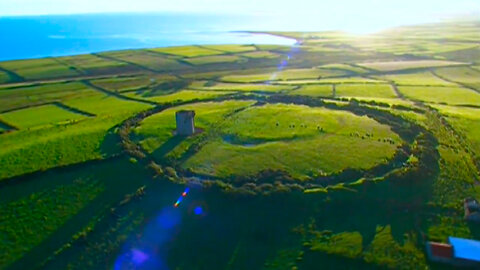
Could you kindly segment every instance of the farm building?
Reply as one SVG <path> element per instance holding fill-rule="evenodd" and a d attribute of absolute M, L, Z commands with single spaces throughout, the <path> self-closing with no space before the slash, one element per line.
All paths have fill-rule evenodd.
<path fill-rule="evenodd" d="M 476 267 L 480 267 L 480 241 L 473 240 L 453 237 L 448 237 L 448 244 L 431 242 L 427 242 L 426 248 L 427 254 L 430 260 L 436 262 L 447 263 L 456 266 Z"/>
<path fill-rule="evenodd" d="M 464 215 L 465 220 L 473 222 L 480 223 L 480 205 L 477 200 L 470 198 L 468 198 L 464 200 L 464 204 L 465 216 Z"/>
<path fill-rule="evenodd" d="M 195 129 L 194 122 L 195 112 L 192 110 L 184 110 L 180 111 L 176 111 L 176 134 L 179 135 L 187 136 L 192 135 L 195 133 Z"/>

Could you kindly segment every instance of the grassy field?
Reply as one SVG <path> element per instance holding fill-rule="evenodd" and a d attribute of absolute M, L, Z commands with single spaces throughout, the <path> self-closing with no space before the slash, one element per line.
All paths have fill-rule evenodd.
<path fill-rule="evenodd" d="M 474 91 L 469 89 L 458 87 L 444 87 L 410 86 L 400 86 L 399 91 L 410 99 L 436 103 L 442 103 L 455 105 L 464 104 L 476 105 L 480 105 L 480 95 Z"/>
<path fill-rule="evenodd" d="M 380 71 L 396 71 L 410 69 L 426 68 L 433 67 L 446 66 L 461 65 L 466 63 L 453 62 L 451 61 L 427 60 L 417 60 L 415 61 L 398 61 L 380 62 L 376 62 L 356 63 L 359 65 L 367 68 L 374 69 Z"/>
<path fill-rule="evenodd" d="M 172 47 L 160 48 L 150 49 L 153 51 L 168 54 L 185 57 L 191 57 L 206 56 L 223 54 L 223 52 L 220 52 L 216 50 L 212 50 L 205 47 L 191 46 L 185 46 L 181 47 Z"/>
<path fill-rule="evenodd" d="M 240 55 L 245 57 L 257 59 L 261 58 L 268 59 L 274 58 L 278 58 L 281 56 L 278 54 L 267 51 L 253 51 L 251 52 L 247 52 L 240 54 Z"/>
<path fill-rule="evenodd" d="M 434 105 L 433 107 L 439 110 L 443 114 L 447 116 L 448 122 L 452 125 L 465 136 L 470 142 L 472 144 L 473 150 L 478 155 L 480 155 L 480 109 L 474 108 L 457 107 L 441 105 Z"/>
<path fill-rule="evenodd" d="M 201 90 L 222 91 L 238 91 L 247 92 L 251 91 L 264 92 L 279 92 L 292 90 L 296 87 L 287 85 L 277 85 L 263 84 L 257 83 L 259 84 L 249 83 L 224 83 L 222 82 L 211 85 L 204 82 L 195 82 L 188 87 L 191 89 Z"/>
<path fill-rule="evenodd" d="M 101 58 L 95 55 L 87 54 L 88 55 L 71 56 L 58 58 L 58 61 L 64 63 L 70 67 L 73 67 L 82 72 L 88 74 L 102 73 L 103 71 L 125 66 L 127 64 L 121 62 L 109 60 L 110 59 Z"/>
<path fill-rule="evenodd" d="M 190 58 L 183 60 L 191 64 L 196 65 L 214 64 L 223 63 L 232 63 L 244 61 L 246 60 L 236 55 L 216 55 L 214 56 L 204 56 L 200 57 Z"/>
<path fill-rule="evenodd" d="M 142 145 L 147 151 L 152 152 L 173 137 L 173 132 L 175 129 L 175 112 L 181 110 L 190 110 L 194 109 L 196 112 L 196 126 L 202 129 L 206 129 L 211 126 L 221 121 L 225 115 L 235 110 L 252 104 L 252 101 L 226 101 L 228 102 L 214 103 L 200 103 L 193 105 L 188 105 L 172 108 L 148 118 L 143 121 L 139 127 L 134 131 L 140 139 Z"/>
<path fill-rule="evenodd" d="M 201 100 L 213 98 L 234 93 L 230 91 L 204 91 L 186 90 L 182 90 L 172 94 L 162 95 L 150 95 L 148 91 L 140 92 L 142 93 L 132 92 L 124 94 L 125 96 L 150 100 L 161 103 L 176 102 L 180 101 Z"/>
<path fill-rule="evenodd" d="M 202 46 L 202 47 L 230 53 L 239 53 L 244 52 L 255 51 L 256 49 L 254 46 L 246 45 L 230 44 L 226 44 L 228 45 L 208 45 Z"/>
<path fill-rule="evenodd" d="M 31 80 L 51 78 L 58 78 L 63 77 L 74 76 L 79 75 L 79 73 L 65 65 L 61 64 L 55 60 L 51 58 L 43 58 L 45 59 L 28 60 L 24 60 L 4 62 L 0 63 L 0 67 L 5 69 L 16 73 L 24 78 Z"/>
<path fill-rule="evenodd" d="M 384 142 L 379 142 L 378 139 L 390 138 L 400 144 L 400 139 L 385 126 L 380 125 L 369 118 L 357 117 L 348 113 L 331 111 L 323 109 L 308 109 L 302 106 L 282 105 L 267 105 L 260 107 L 250 107 L 232 116 L 225 121 L 221 116 L 236 109 L 241 103 L 233 103 L 209 104 L 205 103 L 194 106 L 183 106 L 175 110 L 168 110 L 145 120 L 136 133 L 145 138 L 142 145 L 152 153 L 174 135 L 174 111 L 182 109 L 195 109 L 200 128 L 218 137 L 205 145 L 199 152 L 185 162 L 183 166 L 199 173 L 227 177 L 235 175 L 252 176 L 263 170 L 269 169 L 285 171 L 303 180 L 318 174 L 337 172 L 347 167 L 368 168 L 391 157 L 396 148 L 396 144 L 386 147 Z M 337 150 L 337 154 L 342 156 L 342 162 L 332 160 L 324 153 L 329 153 L 340 144 L 347 146 L 343 152 Z M 368 134 L 373 133 L 375 137 L 367 138 L 351 137 L 353 133 Z M 363 153 L 361 149 L 369 149 L 368 154 L 362 158 L 362 163 L 358 162 Z M 262 160 L 261 164 L 254 161 Z"/>
<path fill-rule="evenodd" d="M 377 78 L 392 81 L 399 85 L 412 85 L 435 86 L 452 86 L 456 84 L 441 79 L 435 76 L 429 72 L 421 72 L 417 73 L 401 74 L 389 75 L 385 75 Z"/>
<path fill-rule="evenodd" d="M 0 84 L 6 83 L 10 81 L 11 79 L 10 77 L 6 72 L 0 71 Z"/>
<path fill-rule="evenodd" d="M 24 129 L 28 129 L 36 127 L 41 127 L 45 125 L 49 125 L 62 123 L 69 122 L 73 122 L 84 119 L 87 117 L 81 114 L 71 112 L 59 107 L 55 105 L 42 105 L 44 106 L 33 107 L 14 111 L 6 113 L 0 114 L 0 119 L 7 123 L 19 128 Z"/>
<path fill-rule="evenodd" d="M 389 98 L 394 98 L 396 97 L 395 93 L 390 85 L 386 84 L 340 84 L 336 86 L 336 96 L 355 97 L 368 97 Z"/>
<path fill-rule="evenodd" d="M 301 87 L 297 90 L 292 91 L 288 94 L 295 95 L 301 95 L 317 97 L 333 97 L 333 89 L 332 85 L 324 84 L 320 85 L 305 85 Z"/>
<path fill-rule="evenodd" d="M 369 71 L 364 68 L 359 67 L 346 64 L 335 63 L 333 64 L 328 64 L 320 66 L 319 67 L 319 68 L 328 69 L 338 70 L 342 70 L 354 73 L 361 74 L 366 73 Z"/>
<path fill-rule="evenodd" d="M 90 93 L 92 90 L 83 84 L 74 82 L 72 83 L 61 83 L 38 85 L 34 85 L 15 88 L 8 88 L 0 89 L 0 110 L 3 111 L 34 105 L 66 100 L 81 97 L 85 94 Z"/>
<path fill-rule="evenodd" d="M 97 196 L 101 193 L 102 187 L 100 183 L 86 179 L 78 179 L 68 184 L 59 185 L 53 189 L 40 191 L 15 201 L 5 204 L 0 205 L 0 231 L 2 231 L 2 244 L 0 248 L 2 255 L 0 259 L 0 264 L 2 268 L 7 266 L 24 255 L 33 248 L 45 240 L 76 214 Z"/>
<path fill-rule="evenodd" d="M 309 69 L 289 69 L 281 71 L 277 71 L 270 73 L 263 74 L 241 75 L 234 75 L 222 77 L 221 81 L 232 82 L 252 82 L 284 80 L 312 79 L 315 79 L 323 77 L 344 75 L 345 73 L 341 71 L 337 70 L 330 70 L 322 69 L 313 68 Z"/>
<path fill-rule="evenodd" d="M 178 70 L 185 66 L 184 65 L 175 60 L 164 57 L 159 54 L 154 53 L 146 51 L 138 50 L 136 51 L 124 51 L 101 53 L 99 55 L 108 57 L 136 65 L 142 68 L 157 71 L 161 71 Z"/>
<path fill-rule="evenodd" d="M 480 90 L 480 71 L 471 68 L 465 67 L 459 68 L 449 68 L 435 69 L 435 73 L 444 78 L 448 80 L 453 81 L 458 83 L 462 83 L 475 89 Z"/>

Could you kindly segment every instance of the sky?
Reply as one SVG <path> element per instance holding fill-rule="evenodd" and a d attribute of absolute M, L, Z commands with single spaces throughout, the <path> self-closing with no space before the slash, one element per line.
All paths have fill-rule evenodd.
<path fill-rule="evenodd" d="M 360 0 L 292 0 L 288 1 L 282 0 L 174 0 L 95 0 L 0 0 L 0 16 L 60 14 L 93 13 L 116 12 L 156 12 L 169 11 L 225 13 L 256 14 L 285 14 L 310 15 L 331 13 L 344 14 L 354 14 L 366 17 L 382 14 L 399 16 L 412 14 L 419 15 L 442 15 L 467 13 L 474 11 L 480 12 L 480 1 L 476 0 Z"/>
<path fill-rule="evenodd" d="M 302 30 L 310 25 L 323 29 L 340 29 L 365 32 L 401 25 L 435 22 L 446 19 L 467 17 L 480 19 L 480 0 L 327 0 L 210 0 L 0 0 L 0 17 L 26 15 L 76 14 L 85 13 L 148 12 L 175 12 L 252 15 L 287 25 L 299 25 Z"/>

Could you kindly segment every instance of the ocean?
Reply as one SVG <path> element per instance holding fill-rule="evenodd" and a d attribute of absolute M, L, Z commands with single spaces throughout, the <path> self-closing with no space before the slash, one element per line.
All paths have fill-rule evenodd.
<path fill-rule="evenodd" d="M 34 16 L 24 17 L 0 17 L 0 61 L 19 59 L 25 59 L 55 56 L 63 56 L 115 50 L 173 46 L 196 44 L 269 44 L 290 45 L 294 44 L 296 40 L 264 34 L 252 34 L 240 31 L 258 31 L 267 30 L 264 23 L 260 25 L 258 16 L 236 16 L 230 15 L 157 13 L 159 14 L 101 14 L 79 15 Z M 275 25 L 274 21 L 270 24 Z"/>

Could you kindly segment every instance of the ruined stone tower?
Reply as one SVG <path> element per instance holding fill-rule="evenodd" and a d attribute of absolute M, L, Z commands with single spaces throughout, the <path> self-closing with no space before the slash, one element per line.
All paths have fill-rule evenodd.
<path fill-rule="evenodd" d="M 179 135 L 188 136 L 194 134 L 195 130 L 194 123 L 195 111 L 191 110 L 183 110 L 181 111 L 177 111 L 176 114 L 176 134 Z"/>

